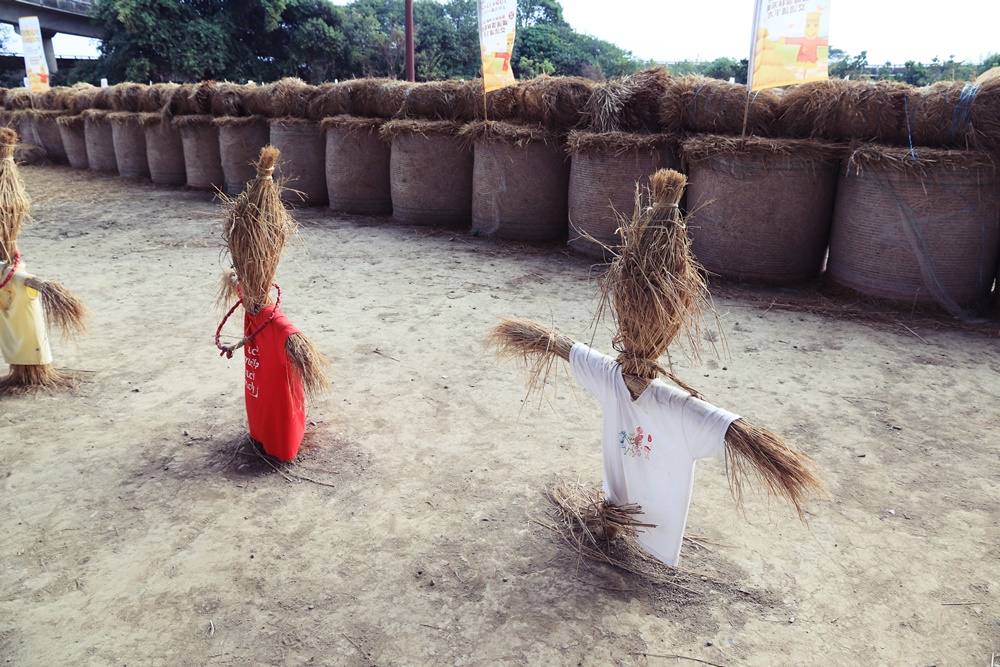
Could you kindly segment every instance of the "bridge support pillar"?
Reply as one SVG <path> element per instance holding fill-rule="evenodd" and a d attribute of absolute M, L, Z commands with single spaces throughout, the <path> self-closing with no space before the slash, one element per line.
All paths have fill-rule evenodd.
<path fill-rule="evenodd" d="M 58 72 L 57 62 L 52 41 L 53 36 L 55 35 L 55 31 L 49 31 L 42 29 L 42 40 L 43 50 L 50 75 Z"/>

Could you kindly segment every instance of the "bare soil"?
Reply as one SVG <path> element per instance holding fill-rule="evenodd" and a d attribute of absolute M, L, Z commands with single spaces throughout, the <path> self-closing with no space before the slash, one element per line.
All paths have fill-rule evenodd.
<path fill-rule="evenodd" d="M 487 330 L 504 314 L 536 318 L 610 352 L 608 326 L 591 327 L 598 298 L 589 260 L 556 247 L 527 248 L 374 218 L 344 218 L 324 209 L 298 211 L 302 232 L 280 268 L 284 312 L 331 358 L 334 390 L 311 406 L 308 440 L 295 464 L 274 466 L 245 444 L 241 358 L 220 358 L 212 340 L 220 314 L 212 305 L 223 265 L 219 204 L 208 193 L 161 188 L 59 167 L 23 167 L 35 218 L 20 243 L 29 270 L 77 291 L 94 313 L 90 332 L 76 341 L 55 341 L 56 365 L 82 376 L 76 392 L 0 399 L 0 665 L 726 665 L 989 665 L 1000 649 L 1000 416 L 1000 355 L 994 326 L 958 327 L 946 319 L 895 313 L 827 314 L 809 291 L 721 288 L 700 363 L 674 352 L 676 373 L 716 403 L 783 434 L 818 461 L 832 498 L 813 504 L 805 526 L 782 504 L 751 496 L 743 514 L 735 511 L 721 460 L 699 464 L 686 544 L 676 585 L 652 585 L 632 575 L 585 561 L 553 531 L 544 488 L 558 477 L 596 484 L 601 476 L 598 405 L 562 373 L 548 402 L 525 404 L 523 373 L 496 364 L 484 345 Z"/>

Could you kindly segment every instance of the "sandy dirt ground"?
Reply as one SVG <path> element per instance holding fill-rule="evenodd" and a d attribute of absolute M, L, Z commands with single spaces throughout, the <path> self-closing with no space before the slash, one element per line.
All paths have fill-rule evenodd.
<path fill-rule="evenodd" d="M 277 469 L 238 444 L 245 431 L 241 358 L 222 359 L 211 342 L 219 316 L 212 303 L 223 265 L 219 207 L 210 194 L 138 184 L 58 167 L 26 167 L 35 224 L 21 236 L 25 263 L 40 277 L 61 281 L 85 299 L 94 314 L 89 333 L 74 342 L 54 339 L 55 364 L 85 376 L 77 392 L 0 399 L 0 665 L 151 666 L 202 665 L 836 665 L 989 666 L 1000 649 L 1000 414 L 1000 352 L 995 335 L 933 319 L 833 317 L 783 308 L 797 293 L 726 288 L 716 299 L 720 357 L 706 341 L 700 363 L 674 354 L 676 372 L 716 403 L 783 434 L 818 461 L 831 501 L 813 504 L 805 526 L 782 504 L 751 496 L 743 513 L 735 511 L 721 460 L 700 463 L 687 532 L 701 541 L 685 545 L 677 586 L 655 586 L 617 570 L 585 562 L 550 528 L 544 490 L 556 478 L 600 482 L 599 406 L 562 373 L 548 404 L 524 406 L 525 377 L 515 366 L 496 365 L 483 343 L 489 327 L 505 314 L 536 318 L 610 352 L 608 327 L 590 328 L 598 297 L 589 260 L 556 247 L 526 248 L 373 218 L 343 218 L 321 209 L 300 211 L 301 233 L 279 270 L 284 312 L 332 359 L 333 392 L 310 406 L 310 434 L 297 463 Z"/>

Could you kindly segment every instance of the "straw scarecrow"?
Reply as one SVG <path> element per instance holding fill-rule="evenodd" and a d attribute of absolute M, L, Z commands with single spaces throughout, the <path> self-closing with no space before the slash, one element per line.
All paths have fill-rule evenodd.
<path fill-rule="evenodd" d="M 296 457 L 305 431 L 305 395 L 315 396 L 330 386 L 324 370 L 328 362 L 309 339 L 296 328 L 279 309 L 281 292 L 274 280 L 281 254 L 286 242 L 295 229 L 295 223 L 280 198 L 282 188 L 273 181 L 273 171 L 280 152 L 272 146 L 264 146 L 256 164 L 257 176 L 238 197 L 225 200 L 224 236 L 234 268 L 224 276 L 218 302 L 225 305 L 235 300 L 216 332 L 215 343 L 229 359 L 237 349 L 243 347 L 245 359 L 245 401 L 251 438 L 262 445 L 266 453 L 287 462 Z M 221 344 L 221 334 L 224 324 L 241 304 L 244 309 L 244 335 L 236 344 L 229 346 Z M 272 285 L 278 298 L 273 302 L 270 295 Z"/>
<path fill-rule="evenodd" d="M 548 496 L 574 520 L 566 522 L 587 536 L 591 553 L 622 535 L 632 537 L 644 551 L 668 565 L 677 565 L 692 491 L 695 461 L 707 457 L 725 458 L 736 507 L 741 506 L 743 486 L 755 476 L 771 494 L 785 498 L 803 518 L 806 498 L 823 490 L 808 457 L 789 448 L 779 437 L 703 400 L 699 394 L 669 373 L 658 361 L 682 332 L 693 345 L 698 341 L 701 310 L 707 301 L 707 286 L 692 255 L 679 205 L 687 177 L 672 170 L 658 170 L 650 179 L 653 204 L 622 225 L 622 244 L 602 282 L 602 312 L 609 308 L 618 328 L 612 343 L 619 354 L 616 360 L 539 323 L 518 319 L 504 320 L 491 331 L 490 340 L 502 357 L 520 360 L 531 369 L 530 389 L 544 381 L 556 357 L 569 361 L 575 379 L 601 402 L 603 414 L 602 445 L 605 501 L 567 497 L 565 487 L 553 489 Z M 682 390 L 670 387 L 658 377 L 668 375 Z"/>
<path fill-rule="evenodd" d="M 0 352 L 11 370 L 7 376 L 0 378 L 0 395 L 13 395 L 40 388 L 51 389 L 71 388 L 75 383 L 73 376 L 54 370 L 46 326 L 59 329 L 67 335 L 83 331 L 89 314 L 83 302 L 60 284 L 38 278 L 28 273 L 17 245 L 17 241 L 29 208 L 30 202 L 13 157 L 18 138 L 17 133 L 7 127 L 0 130 Z"/>

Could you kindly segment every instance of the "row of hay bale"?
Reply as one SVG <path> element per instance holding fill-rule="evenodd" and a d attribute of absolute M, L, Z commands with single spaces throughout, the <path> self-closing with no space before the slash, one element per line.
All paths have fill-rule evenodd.
<path fill-rule="evenodd" d="M 1000 251 L 998 183 L 990 152 L 1000 145 L 996 116 L 983 117 L 982 105 L 997 99 L 995 90 L 961 93 L 949 117 L 930 102 L 946 103 L 950 94 L 909 88 L 902 100 L 909 129 L 902 149 L 891 147 L 891 128 L 904 121 L 888 102 L 901 84 L 827 82 L 754 95 L 745 111 L 747 127 L 757 136 L 742 139 L 745 88 L 698 77 L 673 77 L 658 68 L 599 85 L 577 78 L 538 78 L 482 96 L 477 82 L 408 83 L 392 80 L 360 80 L 312 87 L 292 78 L 262 87 L 219 83 L 142 85 L 125 83 L 106 90 L 83 86 L 32 96 L 4 90 L 5 119 L 35 133 L 54 159 L 59 159 L 58 137 L 71 164 L 165 183 L 238 191 L 253 174 L 250 162 L 268 141 L 282 150 L 281 174 L 306 202 L 349 213 L 389 213 L 405 223 L 470 226 L 472 233 L 522 241 L 565 239 L 581 251 L 600 256 L 604 245 L 616 243 L 617 213 L 631 213 L 637 184 L 659 167 L 683 168 L 691 176 L 687 198 L 696 257 L 712 272 L 735 278 L 784 283 L 808 280 L 821 273 L 826 257 L 829 277 L 864 293 L 915 301 L 936 301 L 958 315 L 991 291 Z M 793 128 L 800 122 L 793 138 L 771 137 L 778 128 Z M 946 147 L 961 134 L 964 150 Z M 966 127 L 964 134 L 953 131 L 960 116 Z M 832 93 L 841 94 L 842 106 L 830 103 Z M 912 138 L 936 147 L 908 146 Z"/>

